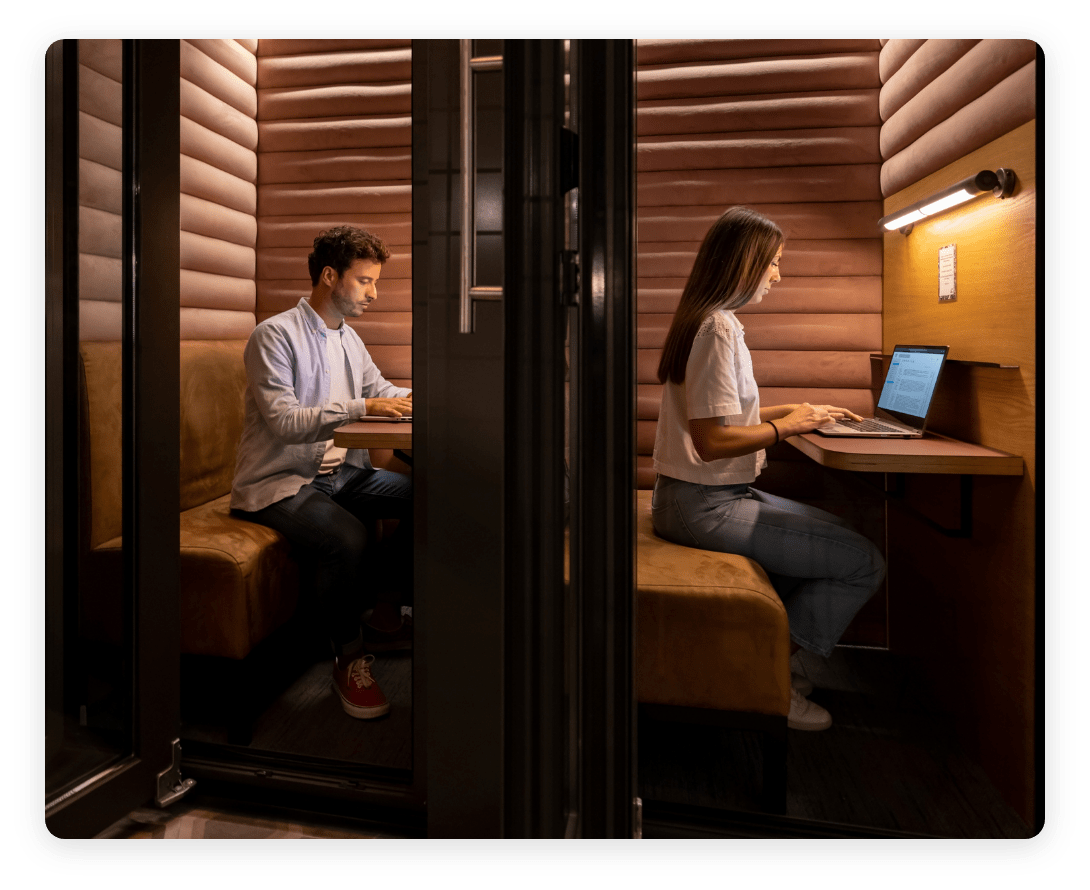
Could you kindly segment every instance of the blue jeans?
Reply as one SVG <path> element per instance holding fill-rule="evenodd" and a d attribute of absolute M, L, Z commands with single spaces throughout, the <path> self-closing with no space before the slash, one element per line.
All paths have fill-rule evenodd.
<path fill-rule="evenodd" d="M 411 594 L 413 574 L 412 543 L 412 478 L 382 469 L 361 469 L 344 463 L 334 473 L 317 477 L 296 494 L 254 512 L 235 510 L 238 515 L 277 530 L 286 537 L 300 555 L 309 579 L 307 584 L 318 605 L 337 655 L 342 647 L 358 639 L 360 613 L 374 605 L 378 598 L 394 601 L 403 593 Z M 382 552 L 369 545 L 368 524 L 381 519 L 399 519 L 398 527 L 388 541 L 383 541 Z"/>
<path fill-rule="evenodd" d="M 876 547 L 842 520 L 825 511 L 752 489 L 748 484 L 714 486 L 691 483 L 659 475 L 654 488 L 652 507 L 653 526 L 659 536 L 681 545 L 742 555 L 753 559 L 765 570 L 786 608 L 792 639 L 803 648 L 828 657 L 857 612 L 879 587 L 885 574 L 885 561 Z"/>

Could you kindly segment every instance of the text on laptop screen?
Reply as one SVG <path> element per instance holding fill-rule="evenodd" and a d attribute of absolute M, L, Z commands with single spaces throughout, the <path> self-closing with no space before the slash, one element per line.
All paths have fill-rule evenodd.
<path fill-rule="evenodd" d="M 944 353 L 908 351 L 894 351 L 888 374 L 877 405 L 884 410 L 919 417 L 925 416 L 944 361 Z"/>

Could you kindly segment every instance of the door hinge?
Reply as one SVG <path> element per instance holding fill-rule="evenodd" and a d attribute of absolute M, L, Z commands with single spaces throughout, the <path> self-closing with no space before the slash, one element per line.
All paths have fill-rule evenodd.
<path fill-rule="evenodd" d="M 562 250 L 560 254 L 560 275 L 561 305 L 566 306 L 577 306 L 579 302 L 579 293 L 580 283 L 578 250 Z"/>
<path fill-rule="evenodd" d="M 166 807 L 177 801 L 195 786 L 196 782 L 192 778 L 183 780 L 180 773 L 181 753 L 180 739 L 174 739 L 172 745 L 172 763 L 168 768 L 159 773 L 158 772 L 155 803 L 161 807 Z"/>
<path fill-rule="evenodd" d="M 636 839 L 642 839 L 642 798 L 636 797 L 634 800 L 634 832 L 633 837 Z"/>

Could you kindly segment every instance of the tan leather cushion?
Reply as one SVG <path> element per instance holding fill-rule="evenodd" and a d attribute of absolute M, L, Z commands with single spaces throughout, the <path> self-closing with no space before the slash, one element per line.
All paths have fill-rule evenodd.
<path fill-rule="evenodd" d="M 790 696 L 790 644 L 786 611 L 761 566 L 746 557 L 679 546 L 655 535 L 650 516 L 651 491 L 637 491 L 637 585 L 635 683 L 639 702 L 780 715 L 787 715 Z"/>
<path fill-rule="evenodd" d="M 237 518 L 229 513 L 229 494 L 181 514 L 181 648 L 183 653 L 213 655 L 242 659 L 259 642 L 292 617 L 298 598 L 298 570 L 287 542 L 278 532 L 261 525 Z"/>

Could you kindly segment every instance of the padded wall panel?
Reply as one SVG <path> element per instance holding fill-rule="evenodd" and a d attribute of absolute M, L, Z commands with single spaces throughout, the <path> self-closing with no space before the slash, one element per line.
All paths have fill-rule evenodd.
<path fill-rule="evenodd" d="M 924 41 L 883 84 L 879 99 L 879 111 L 883 121 L 887 120 L 911 98 L 927 85 L 938 78 L 975 45 L 979 43 L 978 39 L 938 39 Z"/>
<path fill-rule="evenodd" d="M 708 96 L 747 95 L 778 92 L 787 93 L 797 92 L 804 86 L 813 91 L 867 88 L 875 88 L 878 51 L 873 52 L 751 58 L 716 64 L 682 64 L 656 68 L 640 66 L 637 73 L 637 100 Z"/>
<path fill-rule="evenodd" d="M 225 102 L 251 118 L 256 118 L 257 103 L 254 79 L 246 79 L 210 55 L 194 41 L 182 40 L 180 49 L 182 77 Z M 235 41 L 217 40 L 204 43 L 231 44 Z"/>
<path fill-rule="evenodd" d="M 883 158 L 888 158 L 904 148 L 962 108 L 1035 59 L 1036 47 L 1032 41 L 982 40 L 971 48 L 938 77 L 925 85 L 886 120 L 881 132 L 881 150 Z"/>
<path fill-rule="evenodd" d="M 181 340 L 224 340 L 248 338 L 255 325 L 254 313 L 250 311 L 233 311 L 220 308 L 212 309 L 193 307 L 182 307 L 180 313 L 180 324 Z"/>
<path fill-rule="evenodd" d="M 182 116 L 180 130 L 180 147 L 182 153 L 208 164 L 246 181 L 255 182 L 257 173 L 256 152 L 224 136 L 187 118 Z"/>
<path fill-rule="evenodd" d="M 816 277 L 805 277 L 789 274 L 775 286 L 775 299 L 744 307 L 742 314 L 777 312 L 834 313 L 880 313 L 882 308 L 882 280 L 880 276 Z M 637 312 L 642 313 L 672 313 L 678 304 L 685 282 L 685 278 L 640 278 L 637 285 Z"/>
<path fill-rule="evenodd" d="M 253 279 L 182 269 L 180 275 L 181 302 L 183 306 L 206 309 L 222 309 L 230 311 L 247 311 L 253 314 L 253 308 L 255 304 L 256 290 Z"/>
<path fill-rule="evenodd" d="M 799 239 L 785 247 L 783 275 L 790 274 L 802 276 L 819 276 L 823 277 L 880 275 L 882 267 L 882 241 L 858 239 L 833 241 Z M 699 243 L 642 242 L 638 245 L 641 268 L 645 263 L 653 276 L 688 278 L 699 246 Z"/>
<path fill-rule="evenodd" d="M 881 41 L 870 39 L 816 40 L 812 39 L 764 39 L 714 40 L 640 39 L 637 45 L 637 62 L 640 67 L 659 65 L 674 65 L 697 62 L 719 62 L 737 59 L 759 59 L 784 56 L 826 55 L 832 53 L 854 53 L 879 51 Z"/>
<path fill-rule="evenodd" d="M 747 202 L 747 206 L 766 215 L 774 215 L 787 240 L 821 238 L 827 239 L 868 238 L 873 234 L 876 220 L 883 215 L 881 201 L 835 202 L 781 205 Z M 668 206 L 648 208 L 638 211 L 638 237 L 641 242 L 700 241 L 720 214 L 715 207 L 701 206 Z"/>
<path fill-rule="evenodd" d="M 183 79 L 180 82 L 180 110 L 182 115 L 205 128 L 229 139 L 240 146 L 253 150 L 257 148 L 258 130 L 256 120 L 193 83 Z"/>
<path fill-rule="evenodd" d="M 315 226 L 326 228 L 339 224 L 351 224 L 365 227 L 370 226 L 381 233 L 388 246 L 408 249 L 412 242 L 412 231 L 411 222 L 405 219 L 403 214 L 341 214 L 301 219 L 293 216 L 273 217 L 262 217 L 262 246 L 267 248 L 280 247 L 292 247 L 312 239 L 315 233 Z"/>
<path fill-rule="evenodd" d="M 246 338 L 255 323 L 256 216 L 257 144 L 257 63 L 253 51 L 241 42 L 227 39 L 181 40 L 180 200 L 181 336 L 186 340 Z"/>
<path fill-rule="evenodd" d="M 238 245 L 219 239 L 183 231 L 180 235 L 180 258 L 182 270 L 190 270 L 220 275 L 232 276 L 245 280 L 253 280 L 255 265 L 255 251 L 251 248 Z"/>
<path fill-rule="evenodd" d="M 411 117 L 407 115 L 390 115 L 386 116 L 372 116 L 362 119 L 356 116 L 309 119 L 305 121 L 259 121 L 259 139 L 263 149 L 269 151 L 299 151 L 329 149 L 344 149 L 404 146 L 407 132 L 411 129 Z"/>
<path fill-rule="evenodd" d="M 120 172 L 121 168 L 121 127 L 82 109 L 79 116 L 80 146 L 80 158 L 90 160 Z"/>
<path fill-rule="evenodd" d="M 690 99 L 669 99 L 645 101 L 638 104 L 638 136 L 660 133 L 705 133 L 717 130 L 739 131 L 808 128 L 835 126 L 847 127 L 870 126 L 879 123 L 876 100 L 877 90 L 836 90 L 825 93 L 799 93 L 733 97 L 724 100 Z"/>
<path fill-rule="evenodd" d="M 261 40 L 258 49 L 258 119 L 259 135 L 258 228 L 256 279 L 257 319 L 261 320 L 292 307 L 312 290 L 306 261 L 318 233 L 339 224 L 354 224 L 380 235 L 391 248 L 391 259 L 384 265 L 378 287 L 379 298 L 360 319 L 350 320 L 388 380 L 411 381 L 411 46 L 409 41 L 373 40 Z"/>
<path fill-rule="evenodd" d="M 271 41 L 261 41 L 258 50 L 258 76 L 260 88 L 266 89 L 343 84 L 366 84 L 411 81 L 411 50 L 409 41 L 398 41 L 396 46 L 392 41 L 306 41 L 312 48 L 300 53 L 292 51 L 305 42 L 288 40 Z"/>
<path fill-rule="evenodd" d="M 233 244 L 251 247 L 256 243 L 256 220 L 254 216 L 192 195 L 182 194 L 180 198 L 180 225 L 183 230 L 208 237 L 217 237 Z"/>
<path fill-rule="evenodd" d="M 881 180 L 883 195 L 892 195 L 947 165 L 1036 118 L 1036 61 L 1026 65 L 925 133 L 904 149 L 887 160 L 882 167 Z"/>
<path fill-rule="evenodd" d="M 881 350 L 882 244 L 876 223 L 883 214 L 880 185 L 879 41 L 643 41 L 639 42 L 638 167 L 637 397 L 638 425 L 637 486 L 653 484 L 650 462 L 661 389 L 656 374 L 662 344 L 701 240 L 715 219 L 732 204 L 751 206 L 777 222 L 786 234 L 780 281 L 759 305 L 739 311 L 764 404 L 803 401 L 838 403 L 859 411 L 873 411 L 869 355 Z"/>
<path fill-rule="evenodd" d="M 257 300 L 265 312 L 272 314 L 286 310 L 296 305 L 301 297 L 310 292 L 311 283 L 306 277 L 292 279 L 258 279 L 257 284 Z M 379 283 L 378 289 L 379 297 L 368 310 L 369 314 L 377 312 L 412 312 L 412 296 L 411 279 L 390 279 L 383 277 Z"/>
<path fill-rule="evenodd" d="M 887 82 L 894 73 L 899 70 L 908 58 L 921 46 L 925 43 L 927 39 L 893 39 L 884 42 L 879 57 L 879 75 L 882 82 Z"/>
<path fill-rule="evenodd" d="M 878 127 L 843 127 L 841 128 L 762 131 L 722 134 L 698 134 L 685 138 L 665 134 L 642 137 L 637 166 L 638 171 L 704 169 L 711 167 L 787 167 L 830 164 L 860 164 L 875 163 L 880 160 Z"/>
<path fill-rule="evenodd" d="M 120 340 L 122 329 L 121 294 L 122 210 L 121 45 L 120 40 L 79 40 L 78 45 L 79 69 L 78 107 L 79 111 L 79 262 L 80 340 Z"/>
<path fill-rule="evenodd" d="M 240 41 L 228 39 L 190 39 L 185 41 L 202 52 L 206 56 L 228 70 L 247 85 L 256 87 L 257 79 L 257 62 L 254 48 L 243 45 Z"/>
<path fill-rule="evenodd" d="M 298 119 L 331 117 L 349 115 L 358 116 L 386 114 L 411 114 L 411 86 L 408 82 L 372 85 L 352 84 L 345 85 L 266 89 L 260 94 L 258 115 L 261 120 L 293 118 Z"/>
<path fill-rule="evenodd" d="M 379 215 L 411 212 L 411 184 L 399 182 L 388 183 L 378 182 L 334 183 L 313 182 L 309 183 L 261 185 L 260 190 L 261 216 L 294 216 L 311 218 L 328 214 Z"/>
<path fill-rule="evenodd" d="M 729 169 L 719 168 L 693 170 L 641 171 L 636 184 L 639 207 L 681 204 L 728 205 L 735 202 L 741 204 L 872 200 L 879 187 L 880 163 L 869 164 Z"/>
<path fill-rule="evenodd" d="M 257 200 L 257 186 L 252 180 L 240 178 L 217 168 L 212 165 L 183 154 L 180 158 L 180 185 L 182 193 L 212 201 L 228 208 L 252 215 L 256 214 Z"/>
<path fill-rule="evenodd" d="M 304 247 L 259 249 L 257 253 L 257 277 L 262 278 L 286 279 L 297 277 L 301 268 L 305 275 L 308 267 L 307 260 L 312 244 Z M 411 277 L 411 254 L 406 250 L 396 253 L 391 253 L 390 259 L 384 264 L 380 282 L 389 279 L 403 279 Z M 309 295 L 310 286 L 298 296 Z M 321 229 L 315 229 L 316 234 Z"/>
<path fill-rule="evenodd" d="M 81 157 L 79 164 L 79 202 L 82 207 L 90 207 L 120 215 L 122 211 L 122 199 L 121 190 L 122 176 L 120 171 Z"/>
<path fill-rule="evenodd" d="M 349 152 L 335 149 L 319 151 L 271 152 L 262 154 L 258 180 L 259 184 L 274 183 L 339 182 L 377 180 L 411 180 L 411 147 L 376 147 L 364 152 L 356 150 Z"/>

